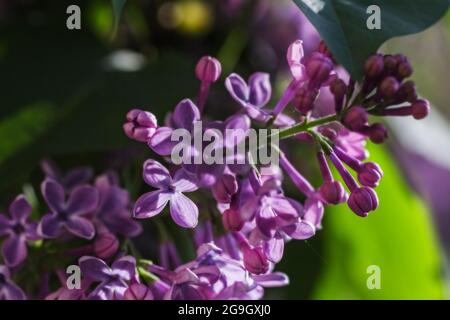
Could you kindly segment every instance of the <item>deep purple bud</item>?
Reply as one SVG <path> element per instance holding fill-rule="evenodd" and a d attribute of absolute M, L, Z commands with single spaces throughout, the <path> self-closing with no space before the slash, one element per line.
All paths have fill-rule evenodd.
<path fill-rule="evenodd" d="M 338 181 L 334 180 L 335 181 L 325 181 L 322 185 L 319 190 L 322 197 L 328 204 L 333 204 L 335 205 L 343 202 L 347 200 L 347 195 L 345 190 L 342 184 Z"/>
<path fill-rule="evenodd" d="M 306 72 L 308 76 L 313 87 L 318 87 L 327 80 L 330 74 L 333 69 L 333 63 L 331 59 L 325 55 L 319 52 L 315 52 L 308 61 L 306 65 Z"/>
<path fill-rule="evenodd" d="M 376 192 L 372 189 L 368 187 L 362 187 L 353 191 L 350 196 L 348 200 L 348 205 L 352 211 L 356 213 L 357 215 L 362 217 L 366 217 L 370 211 L 374 211 L 378 206 L 378 198 Z"/>
<path fill-rule="evenodd" d="M 116 239 L 115 235 L 109 232 L 99 234 L 98 239 L 94 242 L 93 246 L 96 256 L 102 259 L 106 259 L 114 255 L 117 251 L 119 247 L 119 243 L 117 237 Z"/>
<path fill-rule="evenodd" d="M 419 120 L 424 118 L 429 114 L 430 108 L 428 101 L 426 100 L 419 99 L 412 103 L 411 108 L 412 106 L 412 114 L 415 119 Z"/>
<path fill-rule="evenodd" d="M 407 78 L 411 76 L 413 72 L 413 69 L 411 65 L 408 61 L 406 61 L 400 63 L 397 68 L 397 76 L 401 79 Z"/>
<path fill-rule="evenodd" d="M 203 56 L 198 62 L 196 66 L 195 71 L 197 78 L 202 82 L 212 83 L 217 81 L 221 74 L 221 66 L 220 62 L 216 59 L 210 56 Z"/>
<path fill-rule="evenodd" d="M 370 56 L 367 60 L 364 66 L 364 71 L 366 76 L 370 78 L 374 78 L 377 77 L 383 72 L 384 66 L 383 56 L 380 54 L 376 54 L 371 56 Z"/>
<path fill-rule="evenodd" d="M 384 61 L 384 69 L 390 74 L 394 72 L 396 68 L 398 63 L 396 59 L 391 55 L 385 55 L 383 59 Z"/>
<path fill-rule="evenodd" d="M 155 132 L 157 127 L 157 119 L 152 113 L 138 109 L 133 109 L 128 112 L 126 117 L 127 121 L 123 126 L 124 131 L 128 137 L 135 140 L 143 142 L 147 142 L 151 138 Z"/>
<path fill-rule="evenodd" d="M 264 249 L 260 247 L 256 247 L 252 248 L 249 246 L 245 246 L 242 251 L 243 253 L 243 260 L 245 268 L 250 272 L 254 274 L 263 274 L 267 272 L 269 268 L 269 262 L 265 253 Z"/>
<path fill-rule="evenodd" d="M 396 94 L 396 99 L 400 102 L 408 101 L 411 102 L 415 101 L 417 99 L 417 95 L 415 83 L 412 81 L 405 81 L 400 87 L 397 93 Z"/>
<path fill-rule="evenodd" d="M 304 87 L 298 89 L 293 102 L 295 107 L 298 112 L 304 115 L 305 115 L 313 109 L 315 101 L 318 95 L 318 90 L 310 90 Z"/>
<path fill-rule="evenodd" d="M 212 191 L 214 197 L 218 202 L 223 203 L 230 203 L 233 195 L 237 193 L 238 187 L 238 183 L 234 175 L 228 174 L 223 174 L 216 184 L 213 186 Z"/>
<path fill-rule="evenodd" d="M 238 231 L 242 229 L 244 223 L 240 215 L 240 213 L 237 209 L 231 208 L 226 210 L 225 210 L 222 215 L 222 222 L 225 229 L 229 231 Z"/>
<path fill-rule="evenodd" d="M 405 62 L 408 62 L 408 60 L 406 56 L 402 54 L 396 54 L 392 57 L 397 61 L 397 65 L 398 64 Z"/>
<path fill-rule="evenodd" d="M 387 138 L 388 136 L 388 132 L 384 125 L 383 125 L 379 123 L 373 123 L 368 129 L 369 136 L 370 140 L 374 143 L 379 144 L 383 143 Z"/>
<path fill-rule="evenodd" d="M 379 92 L 383 97 L 388 98 L 393 97 L 399 89 L 399 84 L 395 77 L 389 76 L 384 79 L 381 83 L 378 88 Z"/>
<path fill-rule="evenodd" d="M 354 106 L 345 114 L 342 121 L 345 126 L 351 130 L 356 131 L 360 130 L 361 129 L 367 124 L 368 120 L 368 115 L 366 110 L 361 106 Z"/>
<path fill-rule="evenodd" d="M 338 78 L 337 77 L 330 85 L 330 90 L 332 94 L 336 97 L 343 98 L 345 95 L 347 91 L 347 87 L 345 83 L 342 79 Z"/>
<path fill-rule="evenodd" d="M 374 188 L 378 186 L 380 181 L 383 176 L 383 172 L 380 166 L 377 164 L 373 162 L 366 162 L 368 163 L 363 163 L 358 171 L 358 179 L 361 184 L 368 187 Z"/>

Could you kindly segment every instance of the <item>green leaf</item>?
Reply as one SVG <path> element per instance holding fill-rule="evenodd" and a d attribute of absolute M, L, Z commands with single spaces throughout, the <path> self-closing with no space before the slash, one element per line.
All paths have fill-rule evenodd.
<path fill-rule="evenodd" d="M 378 162 L 382 167 L 385 174 L 380 186 L 376 190 L 379 196 L 380 205 L 377 211 L 373 212 L 366 218 L 360 218 L 350 211 L 346 205 L 339 205 L 328 210 L 325 216 L 323 233 L 324 249 L 323 255 L 325 262 L 322 273 L 317 284 L 314 298 L 325 299 L 442 299 L 444 292 L 439 251 L 431 221 L 431 216 L 418 198 L 411 191 L 403 180 L 399 170 L 391 160 L 388 154 L 381 146 L 371 149 L 371 160 Z M 368 289 L 367 280 L 370 275 L 366 269 L 372 265 L 380 266 L 381 274 L 381 289 Z"/>
<path fill-rule="evenodd" d="M 393 37 L 420 32 L 430 26 L 443 16 L 449 7 L 449 0 L 325 0 L 293 0 L 316 28 L 338 62 L 344 66 L 355 79 L 361 79 L 363 65 L 367 58 L 377 50 L 383 42 Z M 368 30 L 366 23 L 370 15 L 366 11 L 370 5 L 377 5 L 381 10 L 381 30 Z"/>
<path fill-rule="evenodd" d="M 123 9 L 125 5 L 127 0 L 111 0 L 112 2 L 114 17 L 114 33 L 112 34 L 116 34 L 119 24 Z"/>

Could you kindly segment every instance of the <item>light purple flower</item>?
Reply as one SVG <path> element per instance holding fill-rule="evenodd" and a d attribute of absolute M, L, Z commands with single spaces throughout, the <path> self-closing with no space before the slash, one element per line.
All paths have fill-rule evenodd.
<path fill-rule="evenodd" d="M 142 230 L 141 224 L 132 219 L 131 209 L 129 209 L 130 201 L 128 192 L 117 185 L 114 180 L 109 174 L 98 176 L 95 182 L 95 186 L 98 191 L 99 197 L 99 202 L 98 207 L 95 213 L 95 218 L 97 219 L 108 228 L 111 232 L 129 237 L 134 237 L 140 234 Z"/>
<path fill-rule="evenodd" d="M 27 241 L 38 240 L 39 238 L 36 232 L 37 223 L 28 220 L 32 210 L 31 206 L 23 195 L 18 195 L 9 207 L 9 212 L 11 219 L 0 213 L 0 237 L 7 236 L 9 237 L 3 242 L 2 253 L 6 266 L 13 267 L 17 266 L 25 260 L 27 256 Z"/>
<path fill-rule="evenodd" d="M 93 187 L 85 185 L 76 187 L 70 194 L 67 201 L 63 187 L 55 181 L 47 178 L 41 185 L 41 190 L 44 198 L 50 209 L 51 213 L 44 216 L 41 221 L 38 228 L 39 232 L 45 237 L 52 238 L 58 237 L 63 228 L 75 236 L 90 239 L 94 238 L 95 230 L 93 224 L 87 219 L 81 216 L 95 210 L 98 203 L 98 191 Z"/>
<path fill-rule="evenodd" d="M 128 256 L 121 257 L 113 263 L 110 267 L 102 260 L 95 257 L 87 256 L 79 258 L 79 263 L 83 276 L 85 277 L 93 282 L 101 282 L 88 296 L 88 299 L 97 300 L 105 300 L 122 299 L 131 281 L 136 281 L 136 262 L 134 257 Z"/>
<path fill-rule="evenodd" d="M 183 194 L 183 192 L 191 192 L 197 190 L 197 186 L 189 179 L 183 169 L 178 170 L 172 178 L 168 170 L 163 165 L 156 161 L 149 159 L 144 164 L 143 177 L 145 182 L 158 190 L 147 193 L 141 196 L 136 202 L 133 211 L 133 216 L 137 218 L 149 218 L 159 214 L 166 206 L 170 202 L 170 213 L 174 221 L 179 225 L 186 228 L 194 228 L 198 222 L 198 209 L 195 203 Z"/>
<path fill-rule="evenodd" d="M 0 300 L 26 300 L 26 296 L 20 287 L 19 287 L 12 281 L 10 277 L 10 273 L 7 267 L 3 265 L 0 265 Z"/>
<path fill-rule="evenodd" d="M 68 192 L 72 191 L 76 186 L 81 185 L 87 184 L 93 176 L 93 169 L 89 167 L 80 167 L 74 168 L 70 170 L 65 174 L 59 169 L 54 162 L 48 159 L 46 159 L 41 162 L 41 167 L 43 171 L 46 175 L 46 177 L 51 178 L 56 181 L 63 186 L 64 190 Z"/>

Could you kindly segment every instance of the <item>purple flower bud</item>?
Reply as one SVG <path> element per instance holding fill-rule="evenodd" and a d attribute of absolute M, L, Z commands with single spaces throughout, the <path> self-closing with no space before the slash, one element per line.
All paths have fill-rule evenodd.
<path fill-rule="evenodd" d="M 231 208 L 226 210 L 225 210 L 222 215 L 222 221 L 224 226 L 226 230 L 231 231 L 238 231 L 242 229 L 244 223 L 242 219 L 241 218 L 240 213 L 237 209 Z"/>
<path fill-rule="evenodd" d="M 203 56 L 198 62 L 196 66 L 195 71 L 197 78 L 202 82 L 211 83 L 216 82 L 219 78 L 221 74 L 221 66 L 220 62 L 216 59 L 210 56 Z"/>
<path fill-rule="evenodd" d="M 313 109 L 315 101 L 318 95 L 318 90 L 308 90 L 307 88 L 303 87 L 298 89 L 294 100 L 294 105 L 297 111 L 302 114 L 305 115 Z"/>
<path fill-rule="evenodd" d="M 102 259 L 106 259 L 112 256 L 117 252 L 119 245 L 118 239 L 117 239 L 115 235 L 109 232 L 100 233 L 96 241 L 94 242 L 93 247 L 96 256 Z"/>
<path fill-rule="evenodd" d="M 398 102 L 402 102 L 407 101 L 412 102 L 416 100 L 417 98 L 417 94 L 415 84 L 413 81 L 405 81 L 400 87 L 396 94 L 396 99 Z"/>
<path fill-rule="evenodd" d="M 254 274 L 263 274 L 267 272 L 269 268 L 269 262 L 265 253 L 264 249 L 260 247 L 256 247 L 252 248 L 249 246 L 245 246 L 242 251 L 243 251 L 243 260 L 245 268 L 250 272 Z"/>
<path fill-rule="evenodd" d="M 373 162 L 368 162 L 362 164 L 358 172 L 358 179 L 361 184 L 368 187 L 374 188 L 378 186 L 380 181 L 383 176 L 383 172 L 380 166 L 377 164 Z"/>
<path fill-rule="evenodd" d="M 305 70 L 303 63 L 302 65 L 302 60 L 304 56 L 303 43 L 301 40 L 295 40 L 288 48 L 287 53 L 286 58 L 287 56 L 287 61 L 289 65 L 291 73 L 294 79 L 298 80 L 302 80 L 304 78 Z"/>
<path fill-rule="evenodd" d="M 127 122 L 123 126 L 124 131 L 128 137 L 135 140 L 143 142 L 147 142 L 151 138 L 155 132 L 157 127 L 157 119 L 152 113 L 138 109 L 133 109 L 127 113 Z"/>
<path fill-rule="evenodd" d="M 411 105 L 412 109 L 412 114 L 415 119 L 419 120 L 424 118 L 428 115 L 430 108 L 428 101 L 420 99 L 421 100 L 417 100 Z"/>
<path fill-rule="evenodd" d="M 407 78 L 411 76 L 413 72 L 413 69 L 411 65 L 408 61 L 404 61 L 399 64 L 397 68 L 397 76 L 401 79 Z"/>
<path fill-rule="evenodd" d="M 362 187 L 353 191 L 350 196 L 348 200 L 348 205 L 352 211 L 354 211 L 357 215 L 362 217 L 366 217 L 370 211 L 374 211 L 378 206 L 378 198 L 376 192 L 372 189 L 368 187 Z"/>
<path fill-rule="evenodd" d="M 333 69 L 333 63 L 330 58 L 323 54 L 318 52 L 315 52 L 308 61 L 306 65 L 306 72 L 310 80 L 311 85 L 314 87 L 318 87 L 327 80 L 330 74 Z"/>
<path fill-rule="evenodd" d="M 235 176 L 227 173 L 222 175 L 222 176 L 212 188 L 212 192 L 214 197 L 218 202 L 223 203 L 230 203 L 233 195 L 238 191 L 238 183 Z"/>
<path fill-rule="evenodd" d="M 396 59 L 391 55 L 385 55 L 383 61 L 384 59 L 384 69 L 389 73 L 393 73 L 395 69 L 396 68 L 398 63 Z"/>
<path fill-rule="evenodd" d="M 344 125 L 348 128 L 353 131 L 358 131 L 364 127 L 367 124 L 368 120 L 368 116 L 367 112 L 363 107 L 359 106 L 354 106 L 346 113 L 342 121 Z"/>
<path fill-rule="evenodd" d="M 370 78 L 374 78 L 377 77 L 383 72 L 384 66 L 383 56 L 380 54 L 376 54 L 371 56 L 370 56 L 367 60 L 364 66 L 364 71 L 366 76 Z"/>
<path fill-rule="evenodd" d="M 335 205 L 343 202 L 346 201 L 347 195 L 343 186 L 339 181 L 325 181 L 322 185 L 319 190 L 322 197 L 328 204 L 333 204 Z"/>
<path fill-rule="evenodd" d="M 388 132 L 384 125 L 383 125 L 379 123 L 373 123 L 368 129 L 369 136 L 370 140 L 374 143 L 379 144 L 383 143 L 387 138 L 388 136 Z"/>
<path fill-rule="evenodd" d="M 393 97 L 399 89 L 399 83 L 394 77 L 390 76 L 384 79 L 381 83 L 378 88 L 379 92 L 383 97 L 388 98 Z"/>
<path fill-rule="evenodd" d="M 396 54 L 392 57 L 397 61 L 397 65 L 398 64 L 405 62 L 408 62 L 408 60 L 406 56 L 402 54 Z"/>
<path fill-rule="evenodd" d="M 345 83 L 342 79 L 336 78 L 330 85 L 330 90 L 333 95 L 337 98 L 343 98 L 345 95 L 347 91 L 347 87 Z"/>

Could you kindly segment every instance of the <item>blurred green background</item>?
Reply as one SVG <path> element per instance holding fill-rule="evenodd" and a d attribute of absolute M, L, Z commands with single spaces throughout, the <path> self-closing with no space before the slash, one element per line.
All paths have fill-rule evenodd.
<path fill-rule="evenodd" d="M 290 41 L 298 37 L 304 39 L 307 51 L 318 44 L 318 35 L 290 0 L 246 0 L 127 1 L 118 21 L 111 1 L 103 0 L 78 1 L 56 1 L 20 0 L 0 2 L 0 202 L 2 207 L 29 182 L 36 186 L 41 176 L 38 166 L 41 158 L 50 157 L 66 168 L 76 165 L 92 164 L 98 169 L 122 167 L 134 159 L 136 152 L 151 154 L 126 138 L 121 127 L 126 111 L 133 107 L 147 108 L 162 118 L 181 98 L 196 96 L 197 84 L 193 72 L 196 60 L 206 54 L 217 56 L 223 64 L 223 77 L 235 69 L 245 76 L 256 70 L 269 72 L 282 84 L 285 78 L 284 53 Z M 322 231 L 311 241 L 288 243 L 284 260 L 276 267 L 290 275 L 291 286 L 267 291 L 267 298 L 368 299 L 442 299 L 448 297 L 446 261 L 450 246 L 450 160 L 445 151 L 449 143 L 449 129 L 450 19 L 448 15 L 423 33 L 391 40 L 381 50 L 394 53 L 400 52 L 410 57 L 415 70 L 415 79 L 421 95 L 431 100 L 437 115 L 424 128 L 434 127 L 432 134 L 407 123 L 391 123 L 393 132 L 389 146 L 369 146 L 372 160 L 378 162 L 386 174 L 378 190 L 381 201 L 380 208 L 365 220 L 355 216 L 344 205 L 327 209 Z M 219 117 L 227 115 L 233 107 L 222 86 L 213 90 L 209 112 Z M 66 8 L 71 3 L 81 7 L 82 30 L 67 30 L 66 25 Z M 381 273 L 381 289 L 370 290 L 367 286 L 369 265 L 379 265 Z M 430 140 L 433 150 L 414 145 L 414 136 L 411 131 Z"/>

